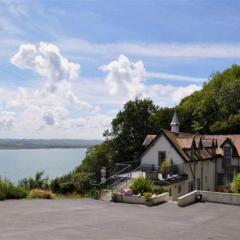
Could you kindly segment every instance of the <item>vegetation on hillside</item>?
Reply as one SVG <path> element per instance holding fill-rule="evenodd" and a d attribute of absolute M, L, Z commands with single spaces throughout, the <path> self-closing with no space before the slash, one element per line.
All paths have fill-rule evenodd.
<path fill-rule="evenodd" d="M 180 118 L 182 131 L 196 132 L 207 133 L 240 133 L 240 100 L 239 96 L 240 88 L 240 66 L 234 64 L 231 68 L 227 69 L 221 73 L 219 72 L 214 73 L 208 83 L 204 85 L 202 90 L 196 92 L 182 100 L 177 108 Z"/>

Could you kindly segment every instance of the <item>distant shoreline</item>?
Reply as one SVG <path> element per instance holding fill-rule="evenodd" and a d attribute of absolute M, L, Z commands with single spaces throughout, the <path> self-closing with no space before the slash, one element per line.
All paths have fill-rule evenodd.
<path fill-rule="evenodd" d="M 0 150 L 30 150 L 45 149 L 85 149 L 93 146 L 95 145 L 89 145 L 91 146 L 86 146 L 72 147 L 74 146 L 64 147 L 61 146 L 57 147 L 58 146 L 54 147 L 1 147 L 0 145 Z"/>
<path fill-rule="evenodd" d="M 60 148 L 64 149 L 68 149 L 73 148 L 71 149 L 84 148 L 88 148 L 92 146 L 94 146 L 101 143 L 103 141 L 99 140 L 94 140 L 74 139 L 0 139 L 0 150 L 4 150 L 23 149 L 60 149 Z"/>

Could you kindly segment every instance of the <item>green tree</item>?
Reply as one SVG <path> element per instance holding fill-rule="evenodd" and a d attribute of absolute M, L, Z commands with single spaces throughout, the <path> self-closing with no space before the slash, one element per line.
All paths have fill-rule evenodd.
<path fill-rule="evenodd" d="M 239 119 L 240 101 L 239 95 L 240 89 L 240 66 L 234 65 L 222 72 L 217 72 L 212 75 L 208 83 L 204 84 L 202 89 L 183 99 L 177 107 L 177 110 L 179 114 L 181 125 L 181 131 L 207 133 L 240 133 L 240 117 Z"/>
<path fill-rule="evenodd" d="M 151 133 L 153 128 L 151 118 L 152 114 L 156 112 L 157 108 L 150 99 L 140 99 L 136 98 L 135 101 L 130 101 L 125 104 L 123 108 L 112 121 L 112 128 L 104 133 L 104 136 L 108 139 L 111 149 L 113 156 L 113 162 L 126 162 L 138 160 L 140 155 L 144 149 L 142 144 L 147 134 Z"/>
<path fill-rule="evenodd" d="M 88 172 L 92 174 L 93 174 L 93 178 L 95 182 L 100 182 L 101 178 L 101 173 L 100 173 L 102 166 L 106 167 L 108 176 L 109 174 L 110 176 L 113 170 L 114 166 L 112 159 L 112 150 L 110 144 L 106 141 L 99 145 L 98 145 L 88 148 L 86 155 L 80 166 L 76 168 L 75 172 Z"/>
<path fill-rule="evenodd" d="M 153 113 L 150 117 L 150 125 L 152 128 L 152 132 L 150 128 L 150 131 L 153 133 L 158 134 L 161 130 L 162 129 L 170 129 L 170 125 L 175 109 L 173 108 L 169 108 L 165 107 L 167 108 L 157 108 L 156 112 Z"/>

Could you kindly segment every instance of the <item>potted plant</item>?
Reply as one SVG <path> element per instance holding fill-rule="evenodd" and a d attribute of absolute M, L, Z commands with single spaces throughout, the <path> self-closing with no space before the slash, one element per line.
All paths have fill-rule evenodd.
<path fill-rule="evenodd" d="M 160 171 L 162 175 L 162 176 L 164 179 L 167 178 L 167 175 L 172 172 L 173 164 L 172 160 L 166 160 L 162 162 L 160 166 Z"/>

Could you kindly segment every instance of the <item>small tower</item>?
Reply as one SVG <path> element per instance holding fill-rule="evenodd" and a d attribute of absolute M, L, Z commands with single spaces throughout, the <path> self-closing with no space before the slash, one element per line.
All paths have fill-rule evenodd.
<path fill-rule="evenodd" d="M 178 119 L 178 117 L 176 112 L 175 110 L 172 121 L 170 125 L 171 125 L 171 130 L 172 132 L 179 133 L 179 129 L 180 123 Z"/>

